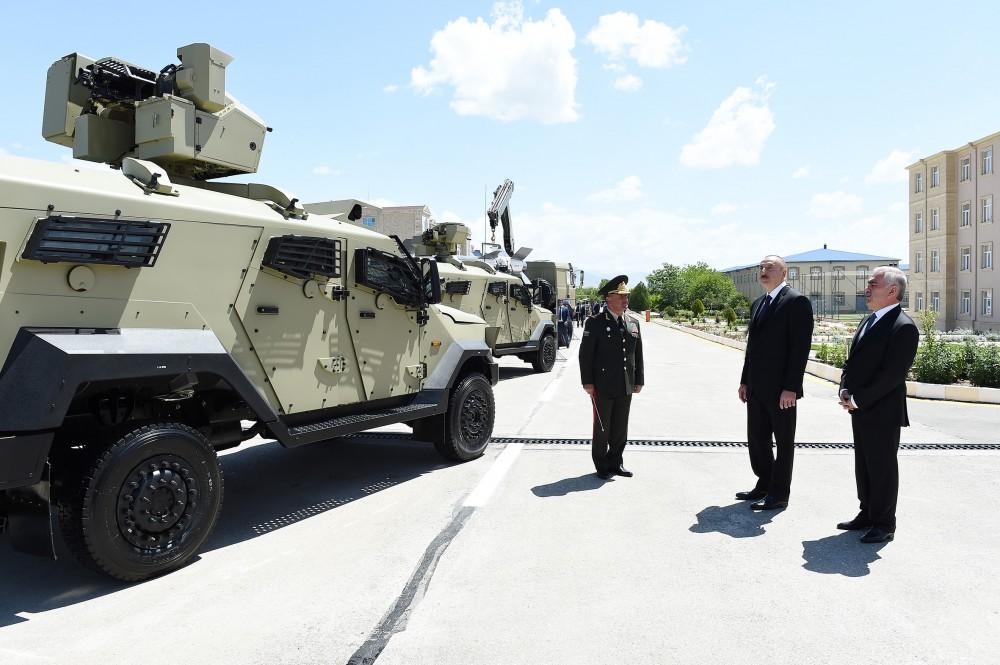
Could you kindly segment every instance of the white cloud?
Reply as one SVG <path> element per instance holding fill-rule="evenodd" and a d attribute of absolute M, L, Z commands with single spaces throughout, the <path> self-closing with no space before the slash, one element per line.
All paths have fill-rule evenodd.
<path fill-rule="evenodd" d="M 587 199 L 593 202 L 605 203 L 637 200 L 643 196 L 641 179 L 636 176 L 628 176 L 611 188 L 593 193 Z"/>
<path fill-rule="evenodd" d="M 618 72 L 626 72 L 627 68 L 623 64 L 619 63 L 612 63 L 614 62 L 602 65 L 602 69 L 609 71 Z"/>
<path fill-rule="evenodd" d="M 792 174 L 792 179 L 800 179 L 808 177 L 810 172 L 810 168 L 808 165 L 804 165 L 795 170 Z"/>
<path fill-rule="evenodd" d="M 686 27 L 673 28 L 664 23 L 653 20 L 647 20 L 641 23 L 637 15 L 620 11 L 612 14 L 601 16 L 597 24 L 588 34 L 585 41 L 593 46 L 595 50 L 614 60 L 628 58 L 634 60 L 639 66 L 654 68 L 666 68 L 686 62 L 687 47 L 682 40 Z"/>
<path fill-rule="evenodd" d="M 907 211 L 909 206 L 904 202 L 899 201 L 892 203 L 888 208 L 889 213 L 898 213 Z"/>
<path fill-rule="evenodd" d="M 775 128 L 775 122 L 768 103 L 774 84 L 761 77 L 756 82 L 756 88 L 738 87 L 714 112 L 706 127 L 695 135 L 690 143 L 683 147 L 680 158 L 681 164 L 691 168 L 707 169 L 720 168 L 736 165 L 757 165 L 766 140 Z"/>
<path fill-rule="evenodd" d="M 5 149 L 1 147 L 0 148 L 0 155 L 8 155 L 11 153 Z"/>
<path fill-rule="evenodd" d="M 727 202 L 721 202 L 712 207 L 711 214 L 719 216 L 730 214 L 738 210 L 738 206 Z"/>
<path fill-rule="evenodd" d="M 907 178 L 906 167 L 914 161 L 914 152 L 893 149 L 887 157 L 875 163 L 872 169 L 865 177 L 865 182 L 871 184 L 905 182 Z"/>
<path fill-rule="evenodd" d="M 312 173 L 316 175 L 325 176 L 337 176 L 341 174 L 341 171 L 338 169 L 334 169 L 327 165 L 322 164 L 316 166 L 312 169 Z"/>
<path fill-rule="evenodd" d="M 397 92 L 400 87 L 396 84 L 388 84 L 383 87 L 383 92 L 387 94 L 391 94 Z"/>
<path fill-rule="evenodd" d="M 642 79 L 632 74 L 627 74 L 616 79 L 614 86 L 615 89 L 627 92 L 634 92 L 641 88 L 643 84 Z"/>
<path fill-rule="evenodd" d="M 836 219 L 857 214 L 861 212 L 863 204 L 861 197 L 839 190 L 834 192 L 820 193 L 813 196 L 809 208 L 809 215 L 821 219 Z"/>
<path fill-rule="evenodd" d="M 574 122 L 578 119 L 575 91 L 577 80 L 576 61 L 572 54 L 576 36 L 568 20 L 559 9 L 551 9 L 542 20 L 525 20 L 521 2 L 494 4 L 491 24 L 480 17 L 472 21 L 462 17 L 450 22 L 433 36 L 431 43 L 433 58 L 428 67 L 416 67 L 411 70 L 411 85 L 418 93 L 429 94 L 444 86 L 452 87 L 451 107 L 460 115 L 484 116 L 505 122 L 531 118 L 546 123 Z"/>

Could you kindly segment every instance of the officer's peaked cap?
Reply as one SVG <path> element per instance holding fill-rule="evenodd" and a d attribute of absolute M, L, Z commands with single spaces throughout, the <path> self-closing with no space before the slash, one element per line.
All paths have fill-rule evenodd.
<path fill-rule="evenodd" d="M 619 275 L 608 281 L 599 291 L 599 295 L 606 297 L 609 295 L 614 294 L 628 295 L 631 290 L 627 287 L 628 277 L 625 275 Z"/>

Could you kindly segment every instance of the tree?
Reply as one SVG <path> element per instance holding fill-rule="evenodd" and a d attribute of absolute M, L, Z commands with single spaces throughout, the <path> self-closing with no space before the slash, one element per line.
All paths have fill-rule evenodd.
<path fill-rule="evenodd" d="M 629 295 L 629 308 L 637 312 L 641 312 L 650 309 L 650 295 L 648 290 L 644 283 L 640 281 L 631 291 Z"/>
<path fill-rule="evenodd" d="M 681 275 L 681 269 L 677 266 L 665 262 L 662 267 L 652 272 L 647 276 L 648 290 L 654 297 L 659 299 L 659 307 L 665 307 L 670 306 L 677 307 L 682 305 L 685 292 L 685 288 Z"/>
<path fill-rule="evenodd" d="M 705 310 L 705 306 L 700 299 L 695 299 L 693 303 L 691 308 L 692 312 L 694 318 L 701 318 Z"/>
<path fill-rule="evenodd" d="M 723 315 L 727 323 L 727 327 L 731 328 L 735 327 L 737 319 L 737 314 L 732 306 L 726 306 L 723 312 Z"/>
<path fill-rule="evenodd" d="M 681 277 L 685 287 L 684 304 L 693 304 L 695 299 L 701 300 L 706 308 L 715 310 L 720 309 L 731 302 L 740 295 L 731 279 L 702 262 L 694 264 L 685 266 L 681 271 Z"/>

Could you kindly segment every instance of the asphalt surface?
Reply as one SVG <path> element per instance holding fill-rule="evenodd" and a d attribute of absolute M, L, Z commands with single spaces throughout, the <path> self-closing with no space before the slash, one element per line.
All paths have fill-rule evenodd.
<path fill-rule="evenodd" d="M 580 386 L 575 344 L 550 374 L 538 375 L 517 360 L 503 360 L 495 434 L 527 442 L 492 445 L 483 459 L 463 465 L 445 465 L 427 444 L 408 441 L 402 428 L 290 450 L 261 439 L 222 455 L 227 494 L 219 526 L 194 563 L 170 575 L 135 586 L 111 582 L 64 558 L 56 562 L 13 552 L 0 536 L 0 663 L 132 663 L 144 661 L 202 663 L 594 663 L 1000 663 L 1000 588 L 996 560 L 1000 547 L 1000 521 L 994 508 L 1000 488 L 1000 452 L 985 450 L 902 451 L 897 539 L 885 545 L 864 545 L 833 526 L 856 513 L 851 450 L 798 449 L 790 507 L 777 513 L 757 514 L 731 496 L 753 484 L 745 447 L 631 446 L 624 461 L 637 475 L 604 483 L 593 477 L 588 447 L 534 442 L 589 437 L 590 405 Z M 647 386 L 633 402 L 631 438 L 738 443 L 745 438 L 745 414 L 735 394 L 742 357 L 738 351 L 658 326 L 644 325 Z M 909 400 L 912 427 L 903 430 L 904 443 L 997 443 L 1000 406 Z M 836 403 L 834 385 L 808 376 L 797 429 L 799 442 L 849 442 L 851 424 Z"/>

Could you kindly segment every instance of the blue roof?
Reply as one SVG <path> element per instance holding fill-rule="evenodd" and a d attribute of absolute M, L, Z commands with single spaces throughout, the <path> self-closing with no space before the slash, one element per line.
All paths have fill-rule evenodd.
<path fill-rule="evenodd" d="M 784 256 L 786 263 L 790 262 L 855 261 L 872 261 L 895 262 L 899 260 L 898 258 L 865 254 L 828 249 L 824 248 L 817 249 L 797 254 Z"/>

